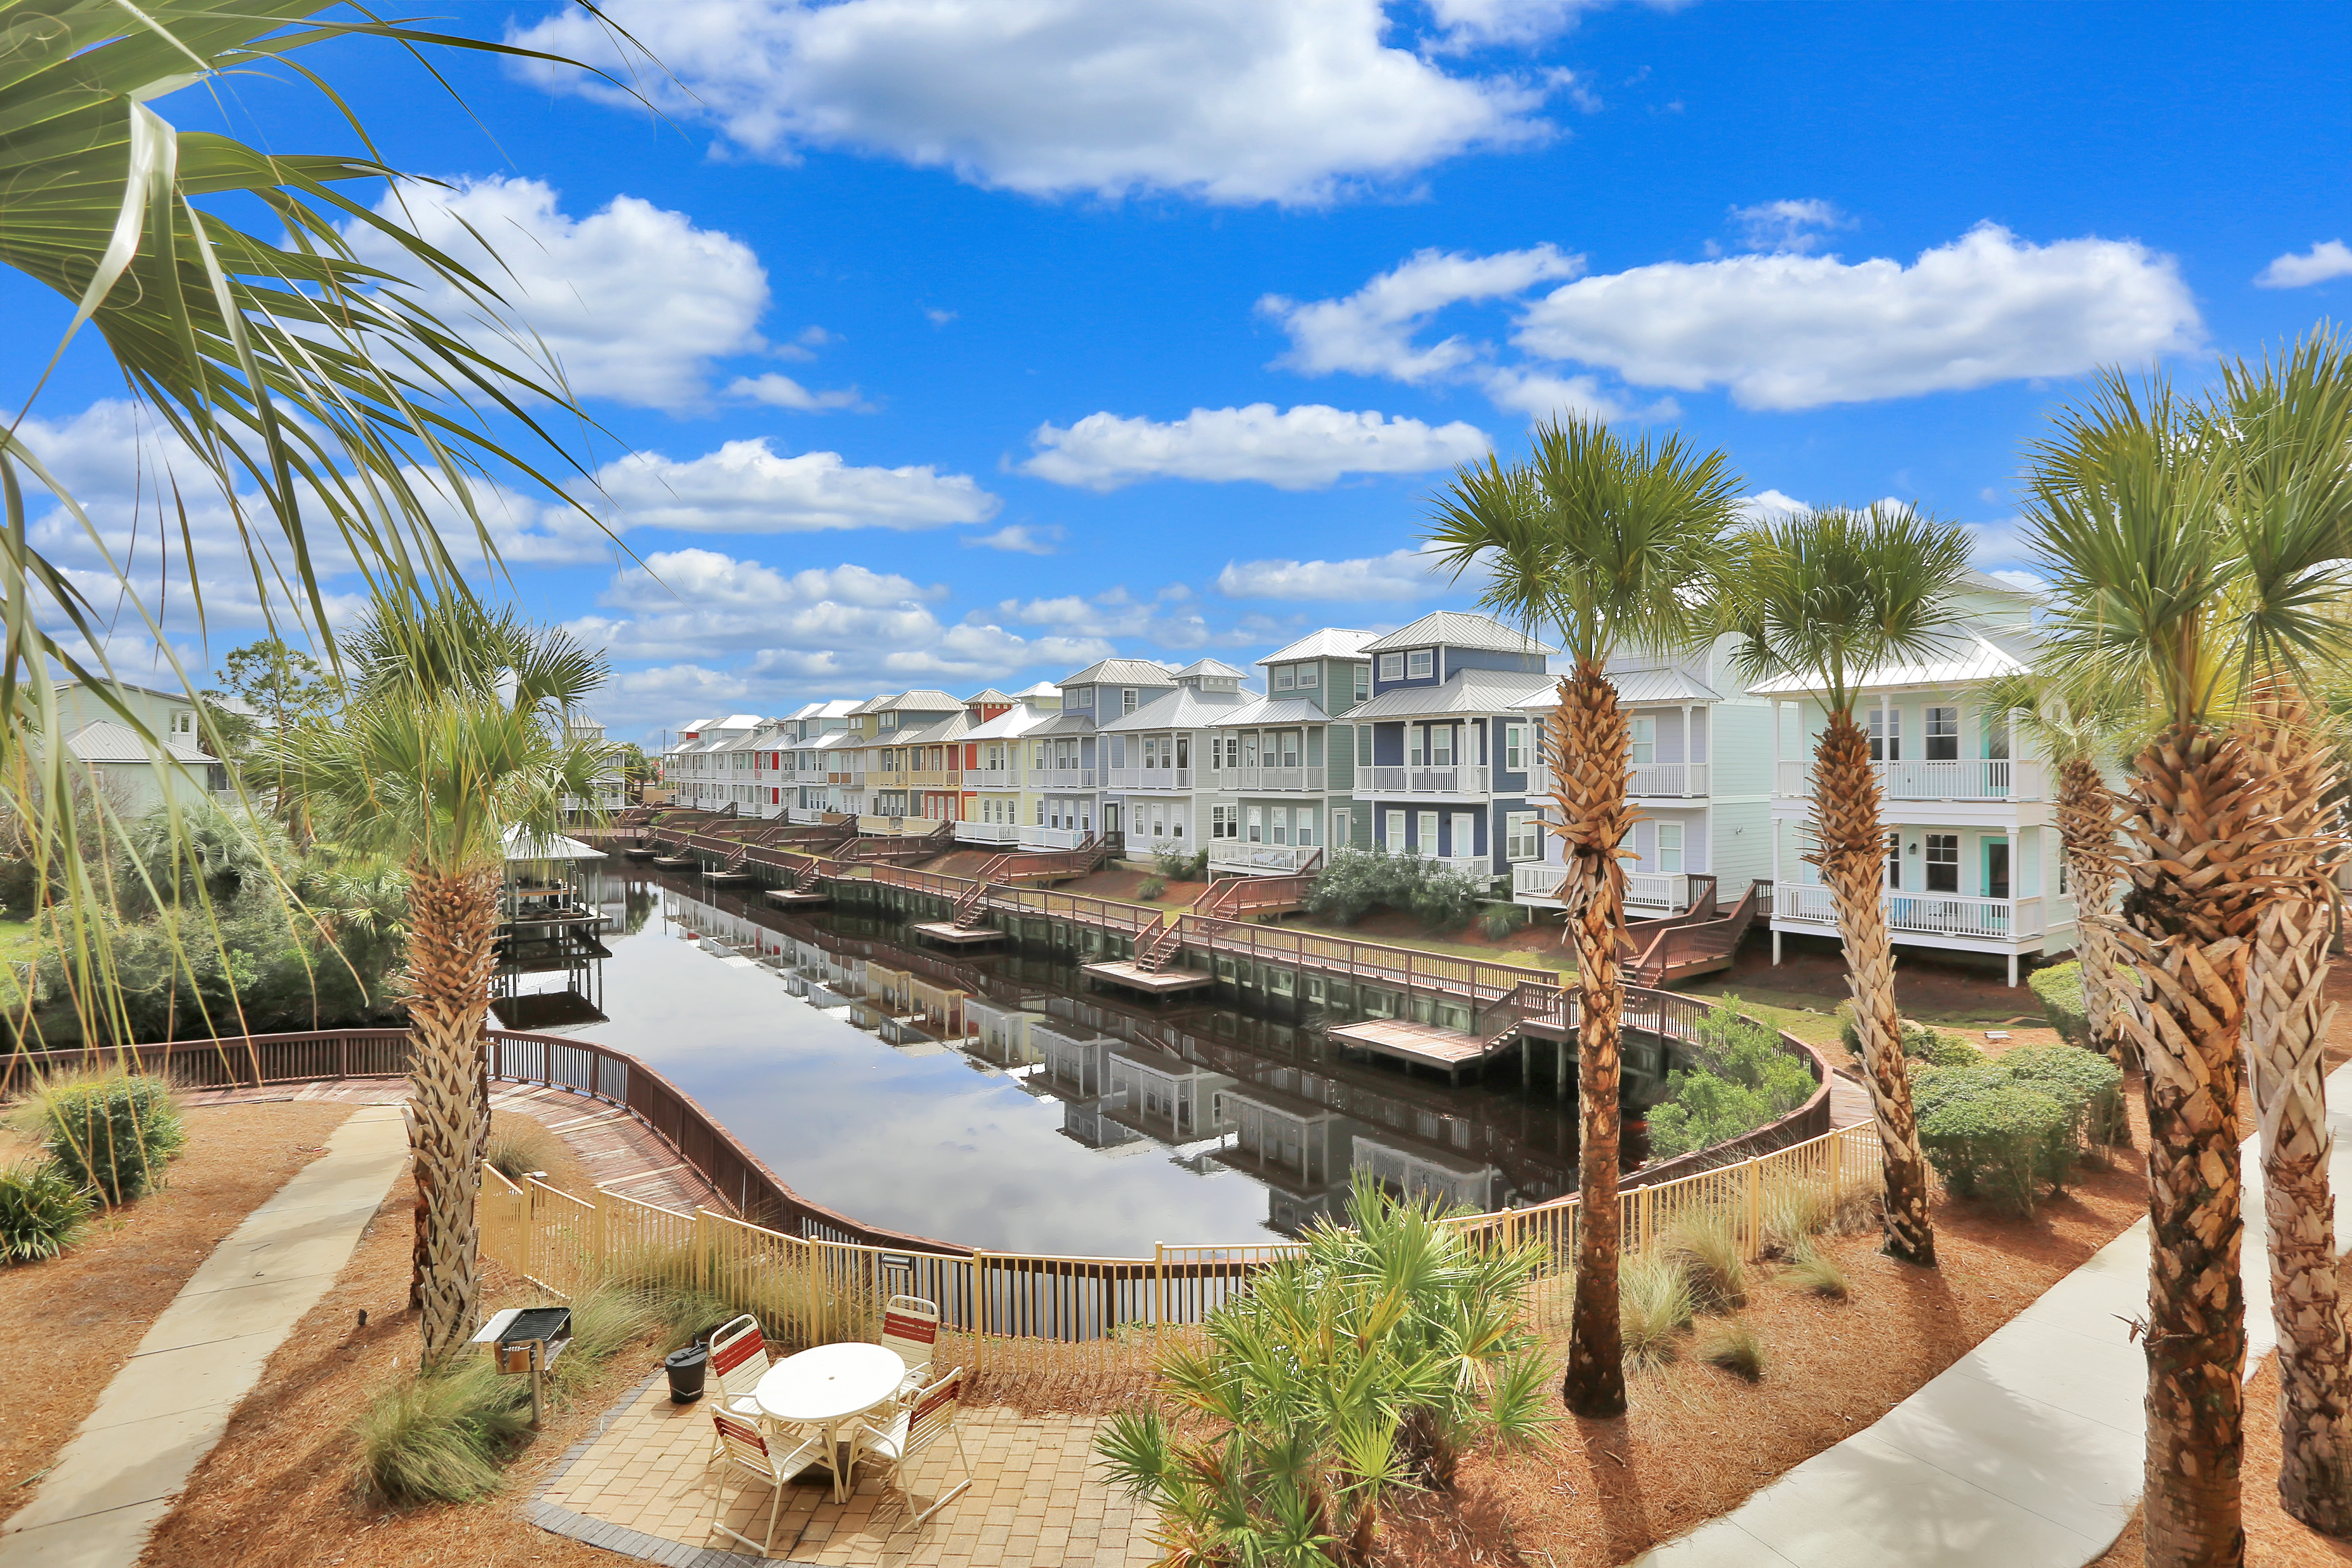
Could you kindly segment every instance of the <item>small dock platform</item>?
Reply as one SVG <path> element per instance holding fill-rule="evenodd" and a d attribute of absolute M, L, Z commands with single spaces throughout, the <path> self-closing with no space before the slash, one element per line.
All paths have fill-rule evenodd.
<path fill-rule="evenodd" d="M 729 886 L 751 884 L 757 880 L 755 874 L 749 870 L 730 870 L 709 873 L 709 880 L 715 886 Z"/>
<path fill-rule="evenodd" d="M 667 869 L 694 868 L 699 865 L 698 859 L 691 855 L 663 856 L 657 855 L 653 858 L 653 863 L 656 867 Z"/>
<path fill-rule="evenodd" d="M 958 927 L 950 921 L 942 921 L 913 924 L 910 929 L 919 935 L 954 945 L 972 945 L 1002 940 L 1008 934 L 1002 930 L 992 926 Z"/>
<path fill-rule="evenodd" d="M 1080 973 L 1155 996 L 1178 994 L 1213 985 L 1215 977 L 1210 973 L 1173 967 L 1157 971 L 1144 969 L 1132 961 L 1083 964 Z"/>
<path fill-rule="evenodd" d="M 1404 1019 L 1369 1019 L 1328 1029 L 1328 1037 L 1344 1047 L 1360 1048 L 1413 1065 L 1438 1068 L 1457 1083 L 1461 1068 L 1487 1060 L 1486 1043 L 1480 1037 Z"/>
<path fill-rule="evenodd" d="M 659 852 L 656 847 L 649 845 L 633 845 L 624 847 L 622 852 L 625 858 L 633 859 L 651 859 L 656 857 Z"/>
<path fill-rule="evenodd" d="M 810 909 L 823 906 L 830 902 L 830 894 L 823 891 L 810 892 L 789 888 L 765 889 L 766 902 L 777 907 L 788 909 Z"/>

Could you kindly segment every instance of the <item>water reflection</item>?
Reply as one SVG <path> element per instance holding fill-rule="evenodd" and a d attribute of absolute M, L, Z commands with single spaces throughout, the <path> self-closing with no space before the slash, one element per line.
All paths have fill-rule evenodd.
<path fill-rule="evenodd" d="M 605 1023 L 582 1032 L 656 1065 L 807 1196 L 871 1223 L 987 1247 L 1094 1257 L 1146 1254 L 1153 1242 L 1242 1242 L 1337 1211 L 1353 1171 L 1369 1170 L 1390 1185 L 1486 1209 L 1543 1201 L 1574 1185 L 1574 1103 L 1554 1097 L 1548 1070 L 1523 1089 L 1516 1070 L 1457 1089 L 1391 1065 L 1342 1058 L 1309 1019 L 1231 994 L 1222 1003 L 1154 1005 L 1091 989 L 1075 969 L 1082 954 L 1038 941 L 982 955 L 932 952 L 883 910 L 791 916 L 689 876 L 647 875 L 606 879 Z M 856 1000 L 867 962 L 966 994 L 967 1038 L 944 1043 L 903 1005 Z M 1640 1100 L 1660 1065 L 1628 1052 Z"/>

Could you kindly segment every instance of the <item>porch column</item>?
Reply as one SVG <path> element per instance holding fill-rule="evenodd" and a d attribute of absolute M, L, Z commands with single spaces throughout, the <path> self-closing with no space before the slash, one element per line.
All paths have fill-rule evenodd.
<path fill-rule="evenodd" d="M 2013 990 L 2019 983 L 2019 955 L 2013 950 L 2007 957 L 2007 985 Z"/>
<path fill-rule="evenodd" d="M 1684 787 L 1680 793 L 1686 797 L 1693 794 L 1689 786 L 1695 776 L 1692 771 L 1694 765 L 1691 749 L 1691 706 L 1685 702 L 1681 709 L 1681 744 L 1682 764 L 1685 770 Z"/>

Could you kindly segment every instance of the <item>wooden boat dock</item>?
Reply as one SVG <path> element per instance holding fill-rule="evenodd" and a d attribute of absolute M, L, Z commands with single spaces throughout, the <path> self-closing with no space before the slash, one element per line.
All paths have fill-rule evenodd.
<path fill-rule="evenodd" d="M 1486 1060 L 1493 1053 L 1488 1041 L 1479 1036 L 1404 1019 L 1370 1019 L 1329 1027 L 1328 1037 L 1343 1047 L 1358 1048 L 1417 1066 L 1431 1066 L 1447 1073 L 1449 1079 L 1458 1084 L 1462 1068 Z"/>
<path fill-rule="evenodd" d="M 1157 970 L 1146 969 L 1133 960 L 1082 964 L 1080 973 L 1155 996 L 1179 994 L 1215 984 L 1215 978 L 1211 973 L 1171 966 Z"/>

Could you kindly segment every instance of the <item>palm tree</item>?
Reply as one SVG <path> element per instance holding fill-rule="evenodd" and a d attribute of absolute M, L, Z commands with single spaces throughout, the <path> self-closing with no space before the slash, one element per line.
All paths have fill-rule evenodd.
<path fill-rule="evenodd" d="M 1554 808 L 1546 824 L 1561 840 L 1568 869 L 1559 891 L 1575 943 L 1579 1016 L 1580 1219 L 1574 1311 L 1563 1398 L 1578 1415 L 1612 1417 L 1626 1409 L 1618 1299 L 1621 1034 L 1622 1015 L 1623 843 L 1636 818 L 1627 800 L 1631 730 L 1604 668 L 1621 646 L 1675 652 L 1706 637 L 1706 590 L 1734 519 L 1738 481 L 1720 451 L 1701 456 L 1675 437 L 1627 443 L 1601 424 L 1571 419 L 1538 426 L 1528 462 L 1506 469 L 1496 458 L 1464 468 L 1440 499 L 1428 541 L 1456 579 L 1474 568 L 1489 574 L 1480 603 L 1529 627 L 1556 626 L 1573 668 L 1560 677 L 1544 751 L 1551 764 Z"/>
<path fill-rule="evenodd" d="M 2282 1453 L 2279 1495 L 2288 1513 L 2333 1536 L 2352 1535 L 2352 1348 L 2337 1289 L 2323 1052 L 2331 1009 L 2324 999 L 2333 922 L 2332 874 L 2347 851 L 2334 794 L 2343 782 L 2334 744 L 2314 712 L 2313 649 L 2292 638 L 2260 649 L 2242 728 L 2252 753 L 2276 787 L 2278 858 L 2267 868 L 2278 890 L 2254 930 L 2245 1036 L 2263 1153 L 2273 1316 L 2277 1327 Z M 2280 363 L 2225 365 L 2216 425 L 2230 473 L 2228 507 L 2258 602 L 2314 598 L 2328 585 L 2323 563 L 2352 555 L 2352 359 L 2331 333 L 2303 342 Z M 2343 636 L 2342 598 L 2333 600 L 2335 636 Z"/>
<path fill-rule="evenodd" d="M 1865 731 L 1853 717 L 1858 696 L 1874 672 L 1934 653 L 1955 618 L 1949 596 L 1968 568 L 1968 545 L 1960 530 L 1883 503 L 1866 510 L 1819 510 L 1749 531 L 1727 585 L 1723 612 L 1739 637 L 1733 662 L 1751 680 L 1792 677 L 1817 693 L 1827 720 L 1815 747 L 1812 778 L 1812 852 L 1806 857 L 1832 892 L 1885 1165 L 1884 1250 L 1895 1258 L 1927 1268 L 1936 1265 L 1929 1176 L 1918 1139 L 1900 1038 L 1892 947 L 1882 895 L 1885 847 L 1881 788 Z"/>
<path fill-rule="evenodd" d="M 113 1013 L 103 926 L 84 915 L 104 906 L 86 838 L 120 829 L 101 802 L 93 826 L 59 732 L 57 686 L 78 679 L 163 756 L 162 742 L 112 691 L 106 641 L 125 613 L 193 693 L 148 601 L 23 427 L 39 386 L 80 327 L 94 326 L 145 411 L 185 456 L 155 524 L 166 539 L 179 532 L 190 490 L 210 493 L 233 511 L 246 552 L 235 563 L 271 617 L 270 633 L 331 643 L 319 561 L 348 555 L 375 587 L 465 592 L 434 512 L 453 506 L 469 521 L 487 560 L 497 556 L 467 480 L 488 468 L 556 489 L 545 468 L 573 465 L 527 408 L 544 400 L 564 419 L 582 417 L 552 367 L 541 374 L 492 362 L 420 301 L 432 287 L 449 288 L 466 301 L 461 318 L 497 320 L 503 307 L 493 287 L 346 190 L 351 182 L 403 181 L 352 123 L 365 155 L 265 151 L 215 132 L 181 134 L 153 104 L 177 89 L 285 61 L 345 106 L 296 56 L 320 44 L 366 37 L 405 50 L 436 44 L 518 57 L 532 52 L 361 18 L 316 19 L 331 0 L 54 1 L 8 9 L 0 86 L 0 260 L 61 294 L 59 346 L 0 431 L 0 799 L 22 820 L 42 884 L 63 884 L 42 913 L 90 984 L 73 1000 L 93 1020 Z M 28 530 L 24 476 L 47 488 L 112 578 L 104 593 L 86 593 Z M 503 409 L 549 462 L 527 461 L 467 419 L 469 400 Z M 360 261 L 345 228 L 372 229 L 404 252 L 406 281 Z M 184 575 L 197 620 L 205 613 L 193 542 L 169 569 Z M 241 228 L 226 213 L 257 201 L 283 241 Z"/>
<path fill-rule="evenodd" d="M 354 639 L 354 695 L 335 726 L 306 727 L 278 742 L 272 758 L 339 845 L 399 860 L 405 873 L 408 904 L 404 991 L 413 1039 L 412 1152 L 419 1215 L 413 1303 L 421 1307 L 425 1358 L 438 1362 L 459 1349 L 477 1328 L 478 1284 L 476 1198 L 488 1133 L 487 1023 L 508 833 L 550 837 L 562 826 L 564 796 L 593 797 L 593 780 L 607 763 L 609 748 L 573 741 L 565 721 L 605 677 L 605 661 L 565 634 L 484 611 L 470 598 L 377 601 L 373 620 Z"/>
<path fill-rule="evenodd" d="M 2159 728 L 2134 760 L 2124 822 L 2129 881 L 2117 941 L 2139 984 L 2125 990 L 2123 1025 L 2146 1065 L 2152 1261 L 2147 1323 L 2147 1542 L 2150 1563 L 2238 1563 L 2243 1557 L 2240 1482 L 2245 1332 L 2239 1259 L 2242 1228 L 2235 1112 L 2254 952 L 2296 866 L 2293 794 L 2249 728 L 2246 699 L 2280 672 L 2345 659 L 2352 643 L 2328 608 L 2352 590 L 2342 561 L 2344 538 L 2309 487 L 2257 481 L 2256 467 L 2276 454 L 2177 399 L 2161 380 L 2140 388 L 2112 372 L 2034 447 L 2027 507 L 2054 594 L 2045 648 L 2090 679 L 2147 691 Z M 2301 1069 L 2272 1077 L 2278 1115 L 2306 1083 Z M 2288 1215 L 2298 1250 L 2310 1219 Z"/>

